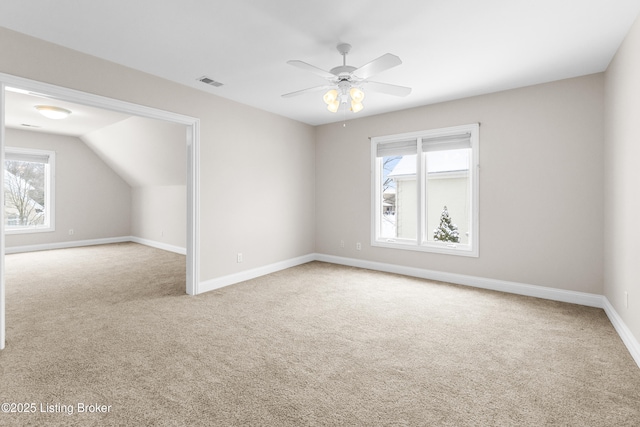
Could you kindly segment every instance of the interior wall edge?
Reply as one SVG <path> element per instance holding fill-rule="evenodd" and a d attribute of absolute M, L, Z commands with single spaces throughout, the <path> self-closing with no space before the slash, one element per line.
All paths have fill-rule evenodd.
<path fill-rule="evenodd" d="M 619 336 L 629 351 L 634 360 L 640 369 L 640 343 L 633 335 L 631 331 L 614 308 L 606 296 L 603 296 L 604 310 Z"/>

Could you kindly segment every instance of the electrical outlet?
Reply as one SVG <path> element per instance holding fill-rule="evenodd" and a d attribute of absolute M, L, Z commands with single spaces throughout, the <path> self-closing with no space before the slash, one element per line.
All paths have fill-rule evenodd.
<path fill-rule="evenodd" d="M 356 244 L 356 250 L 361 250 L 362 248 L 361 244 L 362 243 L 358 242 Z"/>
<path fill-rule="evenodd" d="M 242 253 L 238 253 L 237 256 L 237 263 L 242 263 L 243 261 L 243 255 Z"/>
<path fill-rule="evenodd" d="M 345 247 L 345 243 L 344 240 L 341 240 L 340 243 L 340 247 L 343 248 Z"/>

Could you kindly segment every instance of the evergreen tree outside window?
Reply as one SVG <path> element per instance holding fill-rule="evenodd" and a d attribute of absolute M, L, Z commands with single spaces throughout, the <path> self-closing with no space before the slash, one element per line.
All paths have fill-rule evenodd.
<path fill-rule="evenodd" d="M 440 218 L 440 223 L 439 227 L 435 229 L 433 233 L 433 237 L 435 241 L 448 242 L 458 243 L 460 239 L 458 229 L 456 225 L 452 223 L 452 220 L 449 214 L 446 206 L 445 205 Z"/>

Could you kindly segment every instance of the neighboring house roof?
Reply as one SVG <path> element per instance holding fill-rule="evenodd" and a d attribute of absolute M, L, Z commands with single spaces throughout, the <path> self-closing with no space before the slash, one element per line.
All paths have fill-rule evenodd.
<path fill-rule="evenodd" d="M 5 187 L 9 185 L 9 191 L 15 192 L 20 191 L 19 188 L 24 188 L 33 189 L 33 186 L 32 186 L 21 178 L 15 175 L 4 169 L 4 181 Z M 44 207 L 36 201 L 29 197 L 29 204 L 37 210 L 43 211 Z M 16 187 L 16 183 L 20 183 L 20 187 Z"/>
<path fill-rule="evenodd" d="M 415 155 L 410 155 L 408 156 L 404 156 L 396 165 L 393 169 L 387 176 L 396 179 L 404 177 L 408 177 L 416 175 L 416 162 Z"/>

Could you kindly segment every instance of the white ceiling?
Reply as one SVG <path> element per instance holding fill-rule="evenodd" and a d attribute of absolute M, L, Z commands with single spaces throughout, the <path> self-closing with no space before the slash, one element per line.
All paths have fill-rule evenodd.
<path fill-rule="evenodd" d="M 1 0 L 0 5 L 0 25 L 30 35 L 218 95 L 314 125 L 344 120 L 344 115 L 327 112 L 319 92 L 294 98 L 281 98 L 282 94 L 323 84 L 323 79 L 286 64 L 286 60 L 299 59 L 326 70 L 342 63 L 335 46 L 341 41 L 354 46 L 347 58 L 348 65 L 360 66 L 388 52 L 399 56 L 404 64 L 375 76 L 375 80 L 414 88 L 406 99 L 367 92 L 364 111 L 357 113 L 358 117 L 604 71 L 640 11 L 640 0 L 396 0 L 392 1 L 342 0 L 305 1 L 299 0 L 238 0 L 230 1 L 192 0 L 113 0 L 102 2 L 78 0 L 45 0 L 13 1 Z M 196 80 L 204 75 L 225 84 L 219 88 L 210 87 Z"/>
<path fill-rule="evenodd" d="M 47 133 L 60 134 L 79 137 L 96 130 L 104 128 L 129 118 L 129 115 L 59 100 L 51 99 L 45 96 L 31 93 L 18 93 L 10 89 L 5 92 L 5 103 L 6 107 L 5 120 L 5 126 L 12 128 Z M 43 105 L 61 107 L 72 112 L 67 118 L 61 120 L 49 119 L 39 114 L 35 107 L 37 105 Z"/>

